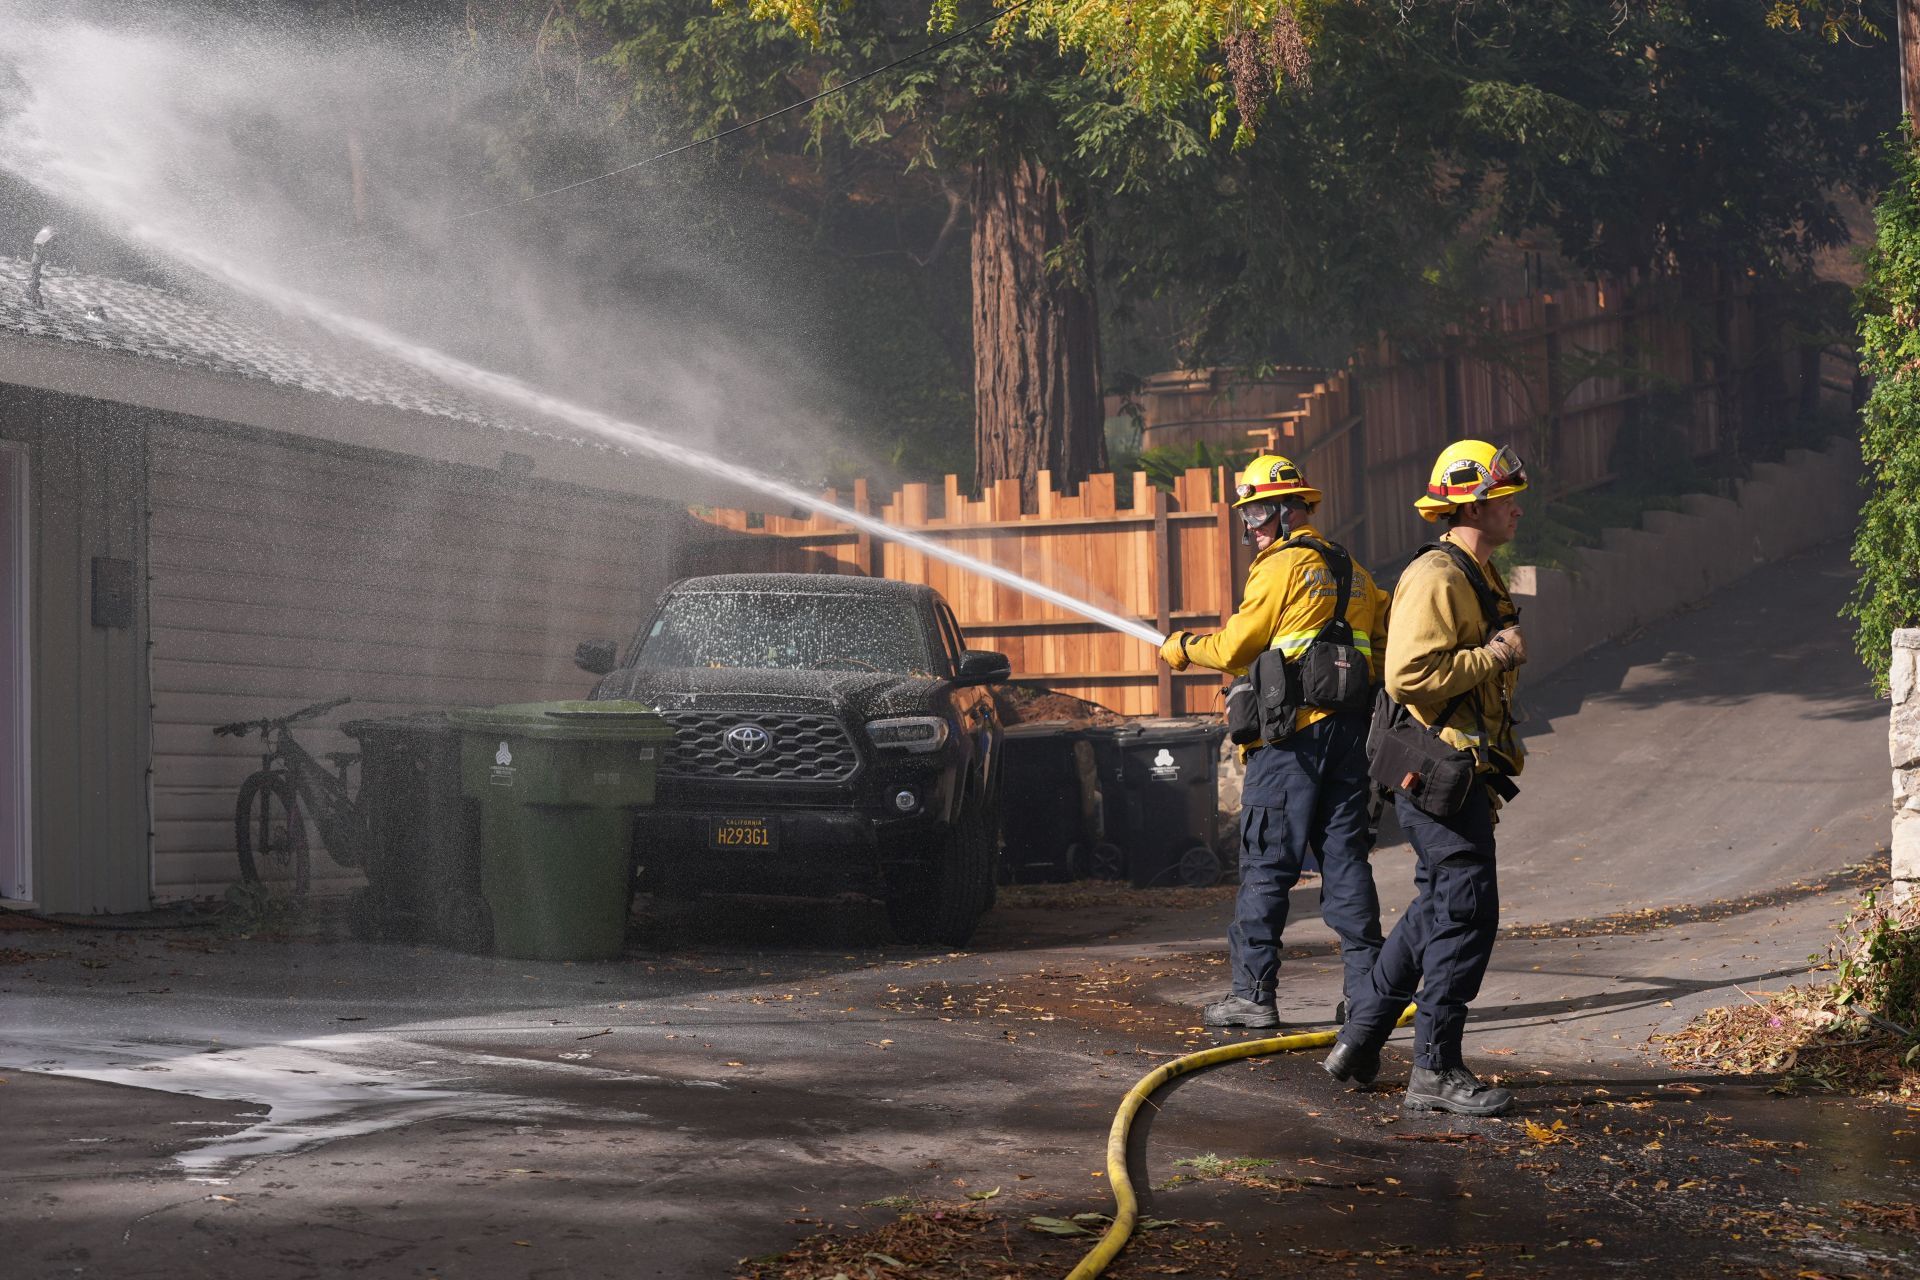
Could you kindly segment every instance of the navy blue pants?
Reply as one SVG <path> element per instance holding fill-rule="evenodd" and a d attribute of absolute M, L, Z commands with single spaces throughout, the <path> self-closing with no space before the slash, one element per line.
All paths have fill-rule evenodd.
<path fill-rule="evenodd" d="M 1276 745 L 1262 746 L 1248 758 L 1241 813 L 1240 885 L 1229 935 L 1234 995 L 1264 1002 L 1273 998 L 1280 959 L 1280 942 L 1289 912 L 1289 892 L 1299 878 L 1311 849 L 1318 852 L 1322 876 L 1320 914 L 1340 939 L 1348 998 L 1367 990 L 1367 977 L 1382 946 L 1378 898 L 1368 859 L 1372 844 L 1367 817 L 1369 785 L 1364 747 L 1368 716 L 1348 713 L 1325 717 Z"/>
<path fill-rule="evenodd" d="M 1497 934 L 1499 909 L 1492 814 L 1486 787 L 1475 785 L 1462 810 L 1442 820 L 1424 812 L 1404 796 L 1396 796 L 1396 813 L 1417 855 L 1417 897 L 1387 938 L 1361 999 L 1350 1006 L 1348 1023 L 1340 1038 L 1351 1043 L 1382 1043 L 1418 987 L 1418 1012 L 1415 1023 L 1415 1056 L 1418 1067 L 1436 1071 L 1462 1064 L 1461 1045 L 1469 1004 L 1479 992 Z"/>

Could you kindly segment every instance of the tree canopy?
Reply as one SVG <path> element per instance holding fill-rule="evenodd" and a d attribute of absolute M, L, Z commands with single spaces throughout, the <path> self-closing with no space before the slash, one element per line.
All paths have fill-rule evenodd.
<path fill-rule="evenodd" d="M 998 13 L 993 35 L 1003 43 L 1017 37 L 1053 42 L 1062 54 L 1078 54 L 1093 72 L 1115 85 L 1130 104 L 1151 110 L 1169 110 L 1200 96 L 1210 103 L 1217 133 L 1231 104 L 1239 106 L 1244 126 L 1253 123 L 1271 92 L 1285 81 L 1303 79 L 1322 0 L 994 0 Z M 810 43 L 820 44 L 833 15 L 847 7 L 836 0 L 743 0 L 752 16 L 781 22 Z M 961 0 L 932 0 L 927 27 L 938 32 L 952 32 L 962 20 Z"/>

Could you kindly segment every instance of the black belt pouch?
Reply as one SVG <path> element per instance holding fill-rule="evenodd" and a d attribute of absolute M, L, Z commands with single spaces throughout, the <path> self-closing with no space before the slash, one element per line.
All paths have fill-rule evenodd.
<path fill-rule="evenodd" d="M 1477 773 L 1477 762 L 1472 752 L 1451 747 L 1432 730 L 1406 715 L 1378 734 L 1369 769 L 1371 778 L 1383 787 L 1408 796 L 1418 808 L 1435 817 L 1447 817 L 1459 811 L 1467 801 Z"/>

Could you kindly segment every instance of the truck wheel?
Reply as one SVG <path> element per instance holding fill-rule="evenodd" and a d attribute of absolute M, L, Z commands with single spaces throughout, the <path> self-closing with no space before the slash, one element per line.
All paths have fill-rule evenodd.
<path fill-rule="evenodd" d="M 902 869 L 889 883 L 886 904 L 893 930 L 903 942 L 961 947 L 970 939 L 991 897 L 994 850 L 991 832 L 979 812 L 966 812 L 946 833 L 936 854 L 924 863 Z"/>

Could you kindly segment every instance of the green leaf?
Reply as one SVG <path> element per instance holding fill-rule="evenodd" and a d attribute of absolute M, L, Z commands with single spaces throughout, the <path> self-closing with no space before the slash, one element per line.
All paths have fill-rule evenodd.
<path fill-rule="evenodd" d="M 1029 1229 L 1057 1236 L 1075 1236 L 1092 1235 L 1093 1233 L 1075 1222 L 1047 1216 L 1033 1216 L 1028 1219 L 1027 1225 Z"/>

